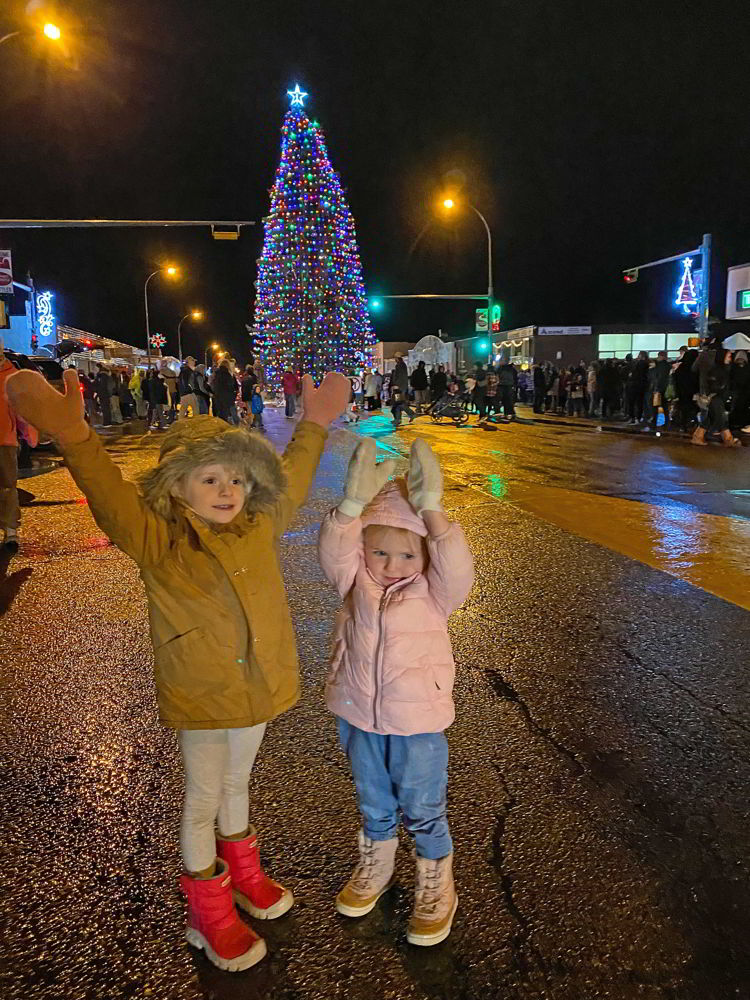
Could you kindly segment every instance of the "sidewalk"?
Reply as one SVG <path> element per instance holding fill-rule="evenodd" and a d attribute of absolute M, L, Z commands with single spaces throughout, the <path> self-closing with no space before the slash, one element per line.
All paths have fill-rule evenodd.
<path fill-rule="evenodd" d="M 530 406 L 523 404 L 517 404 L 516 408 L 520 416 L 537 424 L 548 424 L 568 427 L 576 430 L 615 433 L 640 436 L 663 437 L 686 441 L 691 438 L 692 432 L 669 428 L 658 427 L 655 434 L 650 424 L 631 424 L 625 420 L 608 420 L 603 423 L 599 417 L 576 417 L 563 414 L 535 414 Z M 750 445 L 750 435 L 740 433 L 737 435 L 745 445 Z"/>

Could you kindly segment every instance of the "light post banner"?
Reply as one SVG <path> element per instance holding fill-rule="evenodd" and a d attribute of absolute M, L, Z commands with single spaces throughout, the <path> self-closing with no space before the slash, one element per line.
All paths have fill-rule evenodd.
<path fill-rule="evenodd" d="M 538 327 L 538 335 L 543 336 L 590 336 L 592 332 L 592 326 L 573 326 L 571 327 Z"/>
<path fill-rule="evenodd" d="M 13 295 L 12 255 L 10 250 L 0 250 L 0 294 Z"/>
<path fill-rule="evenodd" d="M 475 333 L 484 333 L 488 332 L 489 324 L 489 311 L 487 307 L 483 309 L 476 309 L 475 314 Z"/>

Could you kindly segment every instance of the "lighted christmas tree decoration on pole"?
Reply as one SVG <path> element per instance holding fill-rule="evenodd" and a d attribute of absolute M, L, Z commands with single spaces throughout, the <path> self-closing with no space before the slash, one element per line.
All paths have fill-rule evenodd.
<path fill-rule="evenodd" d="M 683 272 L 675 301 L 675 305 L 683 307 L 685 313 L 689 314 L 695 312 L 695 308 L 697 304 L 697 298 L 695 286 L 692 273 L 692 258 L 686 257 L 682 260 L 683 268 Z"/>
<path fill-rule="evenodd" d="M 373 336 L 354 224 L 339 178 L 330 163 L 322 130 L 309 116 L 303 102 L 308 95 L 297 85 L 287 92 L 291 102 L 282 127 L 281 156 L 271 192 L 270 214 L 264 219 L 265 237 L 259 264 L 254 324 L 269 385 L 279 390 L 283 371 L 289 367 L 313 376 L 316 382 L 330 369 L 352 374 L 372 364 Z"/>

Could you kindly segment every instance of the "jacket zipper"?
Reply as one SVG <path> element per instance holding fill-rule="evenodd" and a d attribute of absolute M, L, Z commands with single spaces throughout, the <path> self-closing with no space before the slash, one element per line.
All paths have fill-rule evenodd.
<path fill-rule="evenodd" d="M 373 720 L 375 729 L 379 729 L 378 710 L 378 700 L 382 684 L 382 669 L 384 650 L 384 615 L 390 596 L 388 592 L 384 592 L 381 598 L 379 608 L 379 627 L 378 640 L 376 648 L 375 678 L 373 708 Z"/>

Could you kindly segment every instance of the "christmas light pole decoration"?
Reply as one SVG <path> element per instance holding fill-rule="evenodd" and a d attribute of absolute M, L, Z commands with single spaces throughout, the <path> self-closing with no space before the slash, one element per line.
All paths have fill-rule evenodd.
<path fill-rule="evenodd" d="M 685 313 L 690 314 L 695 312 L 695 308 L 697 304 L 697 296 L 692 273 L 692 258 L 686 257 L 682 260 L 683 268 L 683 272 L 675 301 L 675 305 L 682 306 Z"/>
<path fill-rule="evenodd" d="M 310 118 L 304 107 L 305 92 L 297 85 L 288 94 L 291 103 L 282 127 L 281 158 L 270 193 L 270 212 L 264 221 L 265 239 L 259 263 L 254 323 L 269 385 L 278 391 L 284 369 L 290 367 L 312 375 L 316 382 L 330 369 L 352 374 L 371 364 L 374 338 L 369 316 L 354 223 L 338 176 L 331 166 L 321 126 Z"/>
<path fill-rule="evenodd" d="M 150 338 L 150 343 L 152 348 L 156 350 L 160 350 L 166 343 L 166 338 L 162 335 L 158 333 L 154 333 Z"/>

